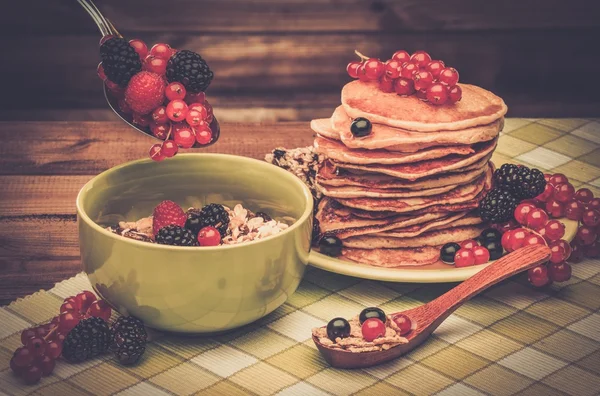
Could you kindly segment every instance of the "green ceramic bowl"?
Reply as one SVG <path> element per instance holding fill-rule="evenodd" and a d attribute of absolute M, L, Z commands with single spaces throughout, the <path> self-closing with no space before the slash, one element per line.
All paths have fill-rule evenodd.
<path fill-rule="evenodd" d="M 80 247 L 83 267 L 97 293 L 120 312 L 138 317 L 151 327 L 167 331 L 195 333 L 210 333 L 228 330 L 253 322 L 278 308 L 298 287 L 308 261 L 312 226 L 313 198 L 307 187 L 293 175 L 268 163 L 243 157 L 215 154 L 182 154 L 159 163 L 147 159 L 123 164 L 98 175 L 84 186 L 77 197 L 77 207 Z M 107 231 L 101 225 L 114 224 L 121 220 L 133 220 L 150 215 L 155 205 L 166 199 L 174 200 L 185 209 L 215 202 L 233 206 L 238 203 L 253 211 L 263 211 L 277 219 L 288 216 L 296 220 L 289 228 L 278 234 L 259 240 L 240 244 L 215 247 L 176 247 L 152 244 L 125 238 Z"/>

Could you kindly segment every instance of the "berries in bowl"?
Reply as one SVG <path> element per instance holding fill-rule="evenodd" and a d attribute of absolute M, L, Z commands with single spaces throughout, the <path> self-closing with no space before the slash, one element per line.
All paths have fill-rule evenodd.
<path fill-rule="evenodd" d="M 270 164 L 248 158 L 215 154 L 184 154 L 161 164 L 148 160 L 134 161 L 111 169 L 97 176 L 84 186 L 77 199 L 80 246 L 83 267 L 97 293 L 121 313 L 137 317 L 148 326 L 161 330 L 192 333 L 212 333 L 235 328 L 259 319 L 278 307 L 296 290 L 307 264 L 311 241 L 313 200 L 309 189 L 295 176 Z"/>

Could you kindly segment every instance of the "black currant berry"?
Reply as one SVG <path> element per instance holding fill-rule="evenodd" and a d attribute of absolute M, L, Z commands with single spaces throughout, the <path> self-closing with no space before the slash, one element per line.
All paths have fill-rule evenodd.
<path fill-rule="evenodd" d="M 502 233 L 496 229 L 492 228 L 488 228 L 483 231 L 480 235 L 479 240 L 482 244 L 489 241 L 497 241 L 497 242 L 501 241 L 502 235 Z"/>
<path fill-rule="evenodd" d="M 339 317 L 331 320 L 327 325 L 327 334 L 329 339 L 335 342 L 336 338 L 344 338 L 349 336 L 351 328 L 349 322 L 343 318 Z"/>
<path fill-rule="evenodd" d="M 446 244 L 441 248 L 440 255 L 441 260 L 445 263 L 450 264 L 454 264 L 454 258 L 456 253 L 460 248 L 460 244 L 451 242 Z"/>
<path fill-rule="evenodd" d="M 387 318 L 384 311 L 379 308 L 375 307 L 370 307 L 363 309 L 359 315 L 359 321 L 361 325 L 368 319 L 371 318 L 376 318 L 380 320 L 384 323 L 386 323 L 387 319 Z"/>
<path fill-rule="evenodd" d="M 481 245 L 483 246 L 488 249 L 488 250 L 490 254 L 490 260 L 496 260 L 503 256 L 503 248 L 500 241 L 488 241 L 483 243 L 485 244 Z"/>
<path fill-rule="evenodd" d="M 366 136 L 370 134 L 372 129 L 372 124 L 368 119 L 361 117 L 354 119 L 351 125 L 351 131 L 354 137 L 362 137 Z"/>
<path fill-rule="evenodd" d="M 336 257 L 340 255 L 342 248 L 342 243 L 340 239 L 335 236 L 331 235 L 325 235 L 320 239 L 319 244 L 319 248 L 321 253 L 329 256 Z"/>

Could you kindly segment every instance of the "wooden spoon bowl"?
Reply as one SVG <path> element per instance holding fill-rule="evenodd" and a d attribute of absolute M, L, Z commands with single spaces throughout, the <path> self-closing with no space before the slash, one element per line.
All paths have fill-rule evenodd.
<path fill-rule="evenodd" d="M 336 348 L 330 348 L 320 343 L 318 338 L 313 335 L 313 340 L 326 361 L 332 366 L 338 368 L 364 368 L 384 363 L 407 353 L 424 342 L 447 317 L 465 302 L 491 286 L 520 272 L 527 270 L 548 261 L 551 255 L 550 249 L 544 245 L 534 245 L 519 249 L 503 257 L 439 297 L 428 303 L 419 307 L 400 312 L 410 318 L 412 325 L 412 331 L 406 336 L 408 343 L 398 345 L 386 350 L 366 352 L 352 352 Z M 397 314 L 390 314 L 391 318 Z"/>

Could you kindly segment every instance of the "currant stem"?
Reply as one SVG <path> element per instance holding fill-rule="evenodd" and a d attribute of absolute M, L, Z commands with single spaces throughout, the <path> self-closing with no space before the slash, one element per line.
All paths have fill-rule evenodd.
<path fill-rule="evenodd" d="M 43 337 L 44 341 L 47 341 L 52 334 L 56 332 L 59 326 L 57 325 L 56 325 Z"/>
<path fill-rule="evenodd" d="M 362 61 L 366 61 L 366 60 L 370 59 L 370 58 L 364 55 L 360 52 L 357 50 L 354 51 L 356 55 L 360 58 L 361 58 Z"/>

